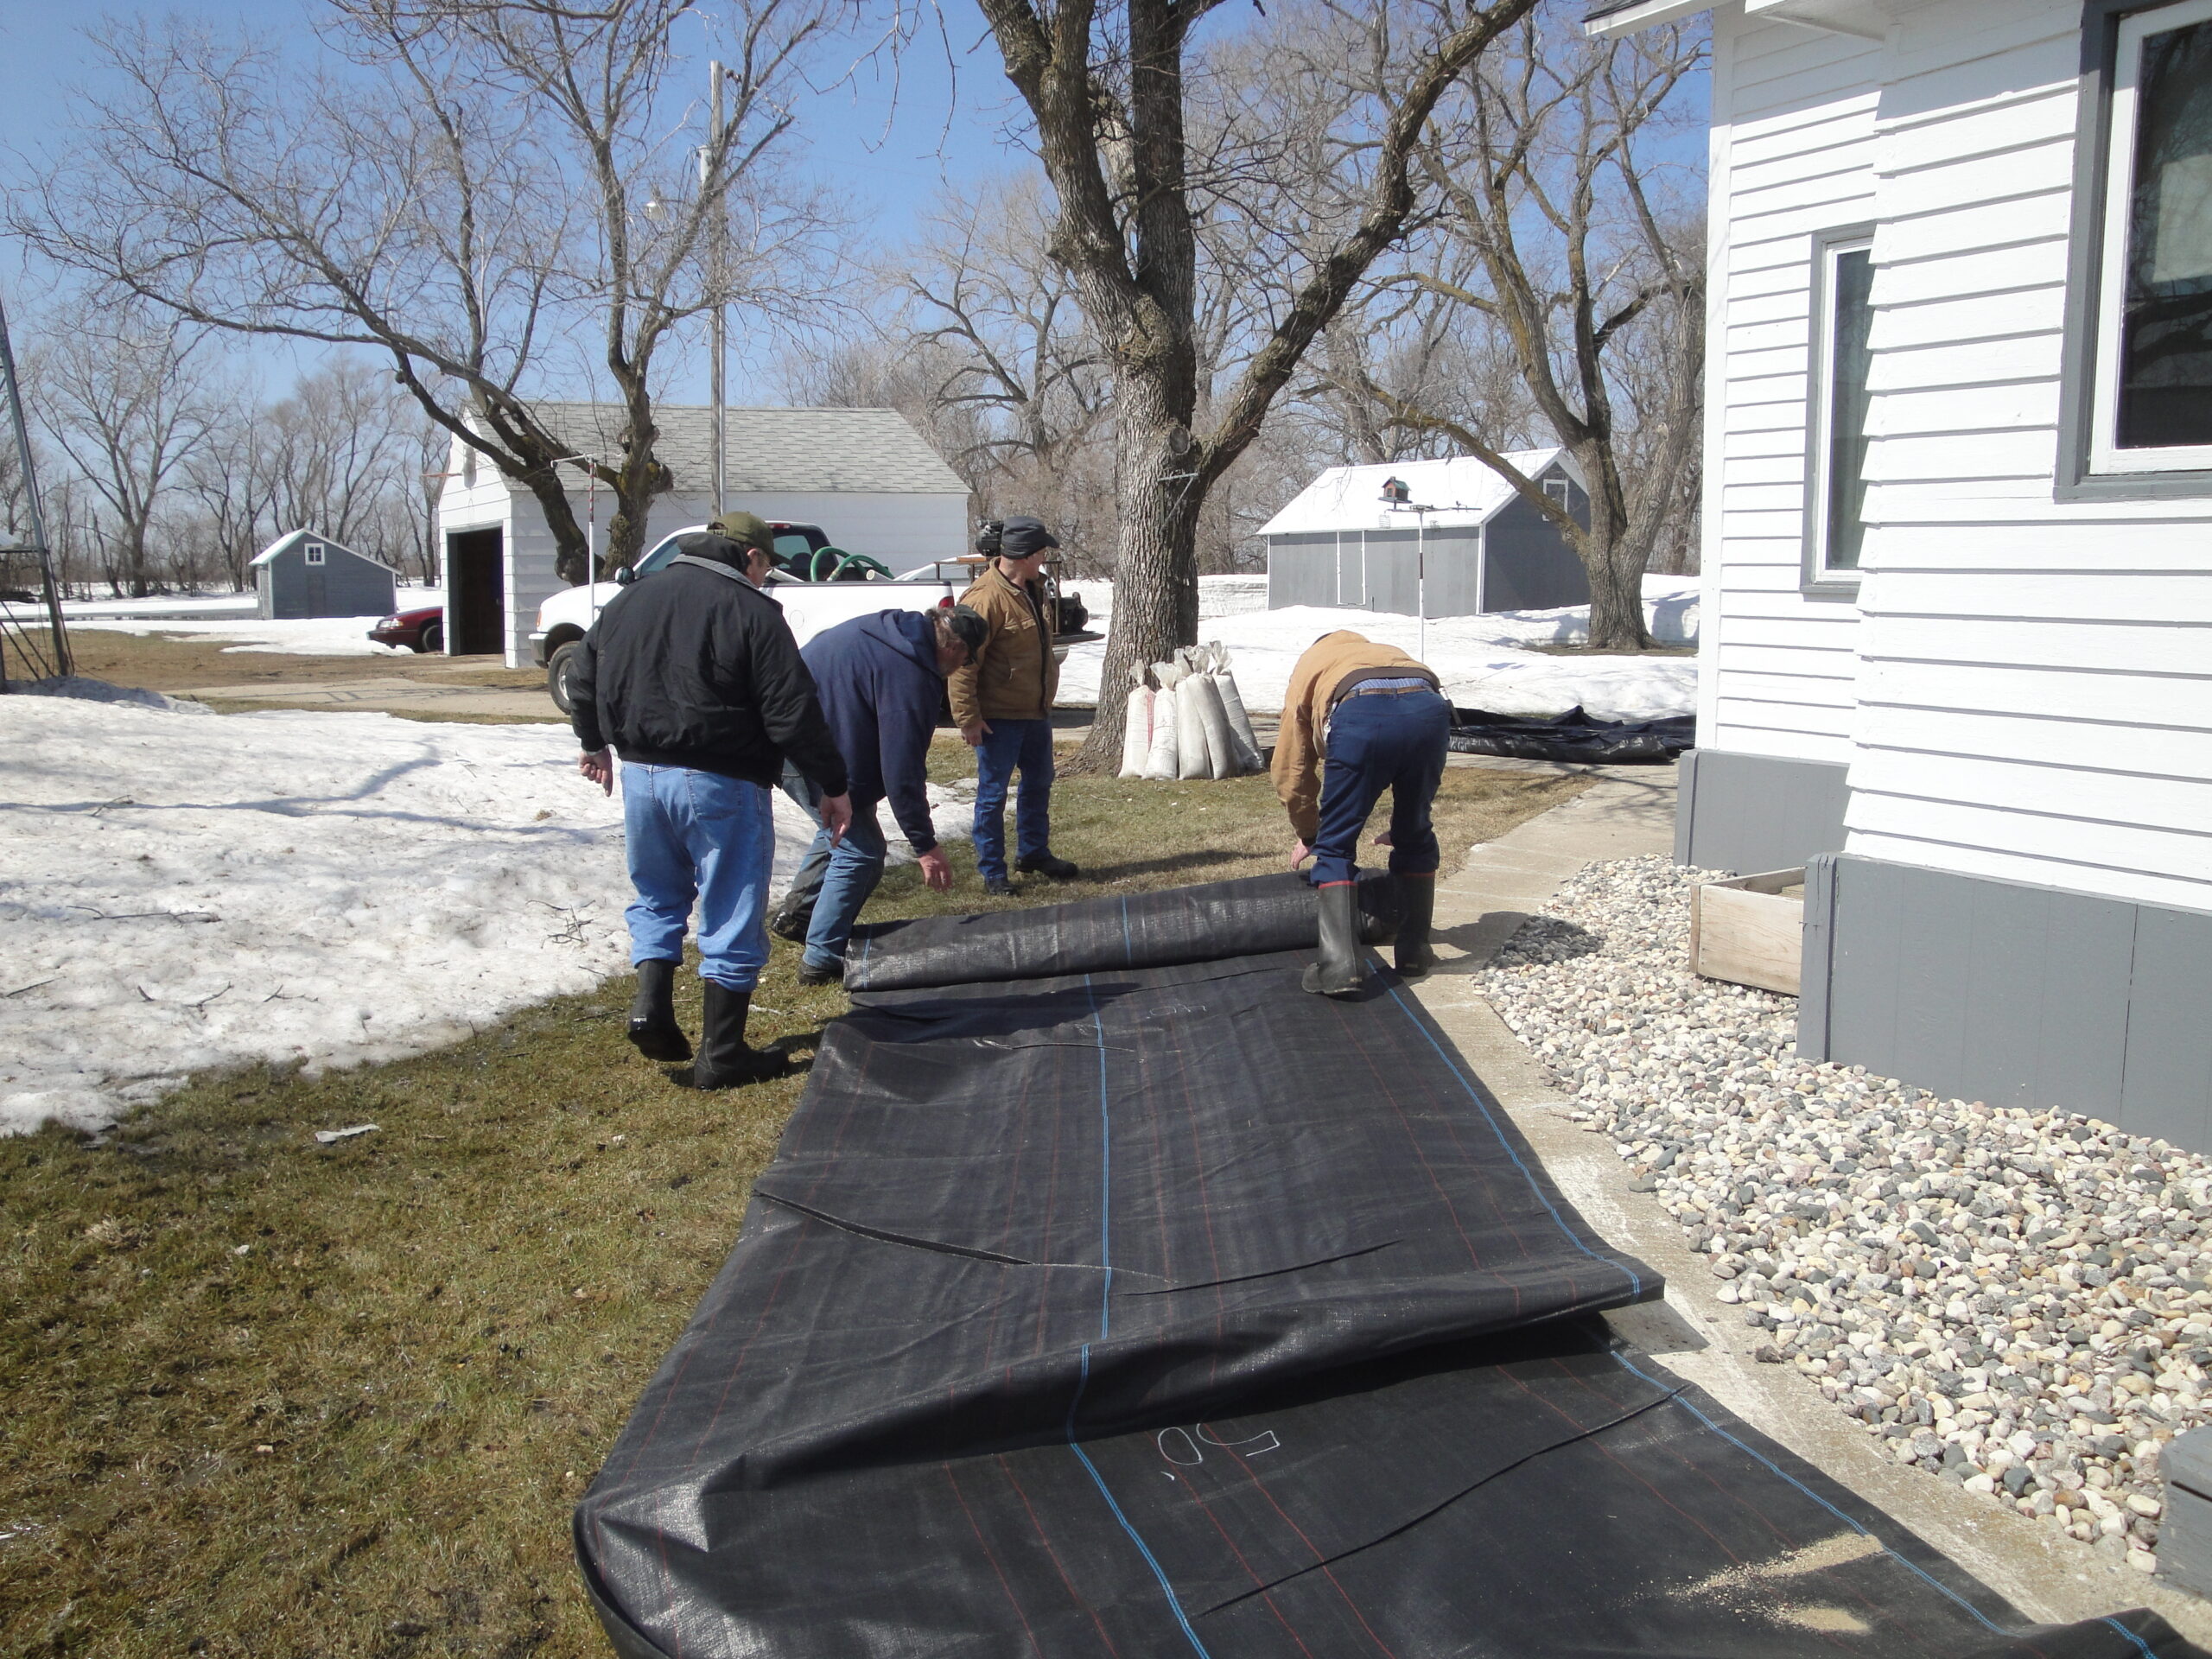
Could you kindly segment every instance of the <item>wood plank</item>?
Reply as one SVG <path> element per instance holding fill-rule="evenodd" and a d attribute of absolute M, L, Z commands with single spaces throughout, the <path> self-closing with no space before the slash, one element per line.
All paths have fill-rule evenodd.
<path fill-rule="evenodd" d="M 1695 886 L 1692 891 L 1692 967 L 1700 976 L 1796 995 L 1799 992 L 1803 919 L 1802 868 Z M 1795 880 L 1801 891 L 1794 899 L 1772 890 Z"/>

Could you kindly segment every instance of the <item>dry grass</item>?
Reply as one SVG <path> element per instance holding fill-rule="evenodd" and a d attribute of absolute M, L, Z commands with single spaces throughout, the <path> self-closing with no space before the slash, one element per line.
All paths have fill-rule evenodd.
<path fill-rule="evenodd" d="M 319 657 L 264 652 L 225 652 L 229 641 L 182 634 L 138 634 L 77 626 L 68 635 L 77 673 L 113 683 L 168 692 L 217 685 L 346 681 L 391 677 L 517 689 L 544 687 L 544 671 L 532 668 L 510 670 L 495 656 L 452 658 L 406 652 L 347 657 Z"/>
<path fill-rule="evenodd" d="M 0 1269 L 7 1408 L 0 1416 L 0 1651 L 111 1656 L 601 1656 L 606 1649 L 573 1573 L 567 1516 L 627 1411 L 734 1240 L 751 1181 L 771 1155 L 804 1077 L 711 1096 L 675 1089 L 622 1041 L 627 979 L 531 1008 L 461 1045 L 410 1061 L 312 1079 L 262 1070 L 202 1078 L 97 1145 L 59 1132 L 0 1143 L 9 1215 Z M 1066 890 L 1032 882 L 1022 903 L 1279 868 L 1289 836 L 1264 779 L 1170 785 L 1071 779 L 1056 791 L 1056 848 L 1094 873 Z M 1436 810 L 1446 849 L 1463 849 L 1580 791 L 1580 779 L 1452 768 Z M 808 1052 L 842 994 L 795 986 L 796 951 L 780 943 L 758 999 L 756 1033 Z M 928 895 L 910 870 L 893 873 L 872 917 L 978 908 L 972 866 L 950 896 Z M 965 751 L 943 743 L 932 760 L 940 778 L 972 776 Z M 312 1131 L 363 1122 L 378 1131 L 324 1147 Z M 684 975 L 683 1014 L 696 1030 L 696 982 Z"/>

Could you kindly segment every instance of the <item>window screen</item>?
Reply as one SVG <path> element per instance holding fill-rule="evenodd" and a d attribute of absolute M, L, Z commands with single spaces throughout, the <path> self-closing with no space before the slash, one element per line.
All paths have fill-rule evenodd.
<path fill-rule="evenodd" d="M 2133 162 L 2126 209 L 2126 244 L 2120 306 L 2115 446 L 2125 450 L 2212 445 L 2212 19 L 2149 35 L 2139 45 L 2133 139 Z"/>
<path fill-rule="evenodd" d="M 1864 532 L 1865 470 L 1869 395 L 1872 263 L 1869 247 L 1839 247 L 1832 251 L 1828 379 L 1825 427 L 1826 479 L 1824 564 L 1829 570 L 1856 570 L 1859 566 Z"/>

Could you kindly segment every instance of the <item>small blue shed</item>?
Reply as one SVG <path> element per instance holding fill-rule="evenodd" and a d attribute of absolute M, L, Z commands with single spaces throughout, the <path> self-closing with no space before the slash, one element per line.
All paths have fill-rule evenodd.
<path fill-rule="evenodd" d="M 264 620 L 388 615 L 396 607 L 397 574 L 391 567 L 304 528 L 279 537 L 252 561 L 258 598 L 258 615 Z"/>

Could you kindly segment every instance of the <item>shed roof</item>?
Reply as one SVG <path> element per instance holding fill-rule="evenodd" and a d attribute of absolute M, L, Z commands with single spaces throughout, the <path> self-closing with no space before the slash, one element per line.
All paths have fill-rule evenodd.
<path fill-rule="evenodd" d="M 274 563 L 276 559 L 307 542 L 314 541 L 388 569 L 392 568 L 373 556 L 362 553 L 327 536 L 306 529 L 301 529 L 287 533 L 275 540 L 251 562 L 250 568 L 262 568 Z"/>
<path fill-rule="evenodd" d="M 1402 509 L 1390 512 L 1381 500 L 1383 482 L 1395 477 L 1408 486 L 1413 503 L 1435 509 L 1422 516 L 1430 529 L 1469 528 L 1484 524 L 1516 498 L 1512 487 L 1484 461 L 1468 455 L 1442 459 L 1332 467 L 1322 473 L 1259 531 L 1264 536 L 1415 526 L 1417 517 Z M 1536 480 L 1558 465 L 1580 480 L 1572 461 L 1560 446 L 1506 454 L 1503 458 L 1528 477 Z"/>
<path fill-rule="evenodd" d="M 969 487 L 899 412 L 888 409 L 728 408 L 726 411 L 728 487 L 732 493 L 783 492 L 969 494 Z M 712 491 L 712 406 L 656 404 L 657 454 L 674 475 L 676 493 L 702 495 Z M 551 435 L 578 454 L 618 453 L 625 415 L 620 404 L 568 402 L 535 404 L 532 410 Z"/>

